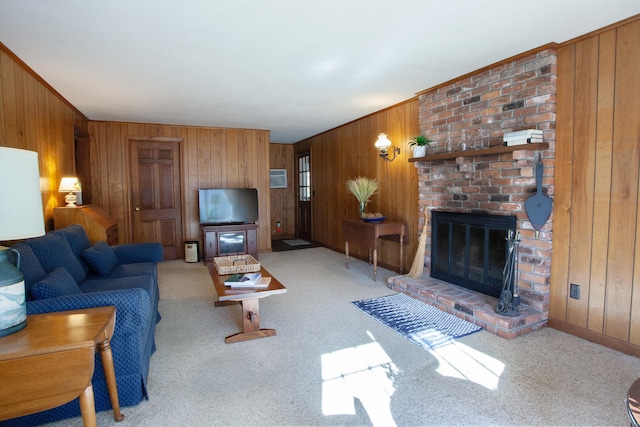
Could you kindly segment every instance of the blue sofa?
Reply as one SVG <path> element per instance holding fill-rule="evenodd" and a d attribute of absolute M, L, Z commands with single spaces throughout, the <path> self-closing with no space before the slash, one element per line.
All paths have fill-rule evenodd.
<path fill-rule="evenodd" d="M 59 230 L 51 231 L 41 237 L 23 241 L 12 246 L 21 255 L 19 268 L 24 275 L 27 292 L 27 314 L 34 314 L 103 306 L 116 306 L 116 325 L 111 342 L 120 406 L 136 405 L 147 396 L 147 379 L 151 355 L 155 350 L 154 336 L 156 323 L 161 319 L 158 310 L 159 292 L 157 278 L 157 263 L 163 260 L 163 249 L 159 243 L 144 243 L 109 246 L 103 241 L 92 245 L 81 225 L 74 224 Z M 79 400 L 75 400 L 53 409 L 3 422 L 0 425 L 36 425 L 80 415 Z M 110 410 L 111 406 L 101 359 L 96 353 L 94 374 L 92 380 L 95 397 L 96 411 Z"/>

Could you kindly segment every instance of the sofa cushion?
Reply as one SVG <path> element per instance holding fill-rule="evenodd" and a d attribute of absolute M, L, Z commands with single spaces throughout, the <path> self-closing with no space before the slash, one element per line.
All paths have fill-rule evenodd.
<path fill-rule="evenodd" d="M 114 268 L 118 265 L 118 260 L 112 248 L 104 241 L 99 241 L 91 247 L 82 251 L 81 255 L 84 260 L 95 273 L 101 276 L 108 276 Z"/>
<path fill-rule="evenodd" d="M 29 291 L 30 295 L 33 300 L 47 299 L 67 295 L 80 294 L 81 290 L 76 283 L 73 278 L 64 267 L 59 267 L 30 287 Z"/>
<path fill-rule="evenodd" d="M 77 284 L 81 283 L 85 278 L 86 274 L 79 260 L 74 254 L 66 238 L 61 234 L 55 231 L 51 231 L 43 236 L 35 239 L 25 241 L 31 248 L 36 257 L 38 258 L 43 269 L 49 274 L 58 267 L 64 267 L 74 279 Z"/>
<path fill-rule="evenodd" d="M 91 243 L 83 227 L 78 224 L 72 224 L 55 231 L 58 233 L 62 234 L 67 240 L 75 256 L 79 259 L 82 266 L 87 274 L 91 271 L 90 267 L 85 263 L 81 256 L 82 251 L 91 247 Z"/>
<path fill-rule="evenodd" d="M 39 260 L 33 252 L 30 246 L 23 242 L 11 246 L 11 248 L 17 250 L 20 255 L 19 264 L 16 254 L 10 250 L 8 254 L 9 261 L 14 265 L 19 265 L 18 268 L 23 274 L 27 291 L 27 297 L 29 298 L 28 290 L 30 286 L 34 284 L 39 280 L 45 277 L 47 273 L 42 267 Z"/>
<path fill-rule="evenodd" d="M 124 277 L 109 279 L 87 279 L 79 286 L 82 292 L 86 293 L 110 291 L 139 288 L 145 290 L 151 299 L 155 293 L 156 285 L 152 276 L 135 276 L 133 277 Z"/>
<path fill-rule="evenodd" d="M 120 244 L 113 247 L 115 253 L 120 263 L 125 264 L 143 262 L 159 262 L 163 261 L 164 253 L 162 245 L 156 242 L 148 242 L 146 243 L 140 243 Z"/>
<path fill-rule="evenodd" d="M 56 232 L 65 236 L 70 245 L 73 252 L 79 255 L 82 251 L 90 247 L 91 243 L 84 229 L 81 225 L 77 224 L 72 224 L 67 226 L 56 231 Z"/>
<path fill-rule="evenodd" d="M 155 263 L 149 262 L 140 263 L 126 264 L 119 264 L 113 268 L 113 270 L 106 276 L 102 276 L 90 273 L 85 280 L 96 279 L 101 279 L 106 280 L 123 277 L 130 277 L 144 275 L 148 275 L 157 279 L 157 267 Z"/>

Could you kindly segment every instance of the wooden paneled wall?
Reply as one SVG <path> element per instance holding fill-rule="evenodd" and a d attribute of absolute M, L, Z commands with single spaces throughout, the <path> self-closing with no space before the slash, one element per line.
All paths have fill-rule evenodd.
<path fill-rule="evenodd" d="M 337 251 L 344 251 L 344 242 L 341 236 L 341 223 L 344 218 L 359 218 L 359 206 L 355 197 L 346 190 L 346 180 L 360 176 L 376 178 L 380 187 L 367 208 L 367 212 L 380 212 L 390 220 L 407 223 L 409 230 L 409 244 L 405 246 L 403 265 L 405 272 L 409 269 L 415 255 L 419 232 L 419 215 L 417 170 L 413 163 L 407 162 L 411 155 L 407 142 L 418 133 L 418 99 L 414 98 L 405 102 L 312 137 L 297 144 L 310 147 L 311 159 L 312 215 L 313 240 Z M 400 267 L 399 246 L 396 242 L 381 240 L 378 255 L 379 265 L 395 269 Z M 392 163 L 379 158 L 379 153 L 374 144 L 379 133 L 386 133 L 393 144 L 401 149 L 401 153 Z M 350 245 L 350 255 L 368 260 L 368 250 L 356 245 Z"/>
<path fill-rule="evenodd" d="M 24 149 L 39 152 L 39 159 L 45 226 L 47 230 L 53 229 L 53 208 L 64 204 L 64 194 L 57 191 L 62 176 L 75 174 L 74 150 L 74 127 L 87 130 L 87 119 L 0 42 L 0 146 Z"/>
<path fill-rule="evenodd" d="M 269 160 L 269 131 L 261 130 L 198 127 L 186 126 L 90 121 L 89 126 L 91 150 L 93 203 L 100 206 L 119 221 L 121 241 L 127 242 L 130 235 L 130 222 L 127 156 L 127 137 L 168 137 L 181 139 L 182 152 L 182 188 L 184 236 L 185 240 L 202 240 L 198 220 L 198 188 L 229 187 L 244 187 L 257 188 L 259 196 L 259 212 L 258 251 L 271 251 L 270 221 Z"/>
<path fill-rule="evenodd" d="M 638 207 L 640 196 L 638 184 L 640 163 L 640 59 L 640 19 L 636 18 L 622 24 L 565 44 L 558 51 L 557 129 L 554 222 L 550 312 L 549 325 L 640 357 L 640 214 Z M 569 298 L 570 284 L 580 285 L 580 299 Z"/>
<path fill-rule="evenodd" d="M 294 157 L 294 146 L 291 144 L 285 144 L 271 143 L 269 148 L 270 154 L 270 169 L 285 169 L 287 172 L 287 189 L 270 189 L 271 213 L 271 234 L 273 239 L 286 238 L 295 237 L 296 230 L 295 217 L 295 205 L 296 199 Z M 281 227 L 280 233 L 277 232 L 277 223 L 279 220 Z"/>

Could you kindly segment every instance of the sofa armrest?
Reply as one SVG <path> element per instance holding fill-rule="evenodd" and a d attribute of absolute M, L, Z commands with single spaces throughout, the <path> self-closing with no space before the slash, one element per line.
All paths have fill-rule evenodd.
<path fill-rule="evenodd" d="M 132 243 L 128 244 L 123 244 L 112 246 L 112 248 L 120 264 L 127 264 L 141 262 L 159 262 L 163 261 L 164 254 L 162 245 L 159 243 Z"/>
<path fill-rule="evenodd" d="M 156 313 L 149 313 L 150 302 L 148 293 L 141 288 L 108 291 L 83 293 L 33 301 L 27 301 L 27 315 L 82 309 L 106 306 L 116 306 L 116 322 L 114 335 L 142 331 L 149 320 L 150 316 Z"/>

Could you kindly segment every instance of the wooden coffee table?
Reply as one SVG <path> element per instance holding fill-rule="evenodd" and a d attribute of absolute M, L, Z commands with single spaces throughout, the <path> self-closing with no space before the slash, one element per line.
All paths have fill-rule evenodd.
<path fill-rule="evenodd" d="M 261 275 L 265 277 L 271 277 L 271 282 L 267 288 L 245 288 L 235 289 L 225 285 L 224 282 L 228 275 L 219 275 L 216 270 L 212 262 L 208 262 L 207 266 L 212 277 L 216 292 L 218 295 L 218 301 L 214 304 L 218 306 L 241 303 L 242 311 L 243 331 L 229 336 L 225 338 L 225 343 L 232 343 L 245 341 L 253 339 L 267 337 L 276 335 L 275 329 L 268 329 L 260 328 L 259 321 L 259 300 L 272 295 L 286 293 L 287 289 L 263 267 L 260 270 Z"/>

